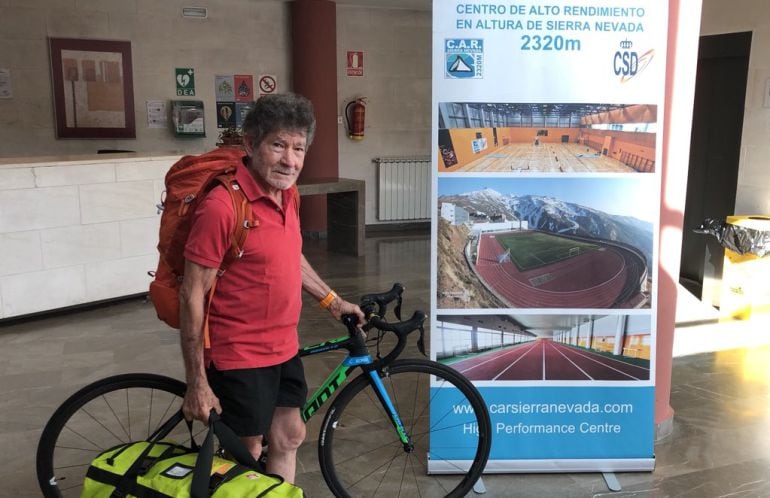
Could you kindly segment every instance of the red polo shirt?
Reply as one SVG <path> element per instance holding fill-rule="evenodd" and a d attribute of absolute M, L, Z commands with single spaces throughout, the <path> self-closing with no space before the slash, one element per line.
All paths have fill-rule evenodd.
<path fill-rule="evenodd" d="M 297 325 L 301 308 L 301 255 L 302 243 L 298 215 L 288 190 L 284 192 L 282 209 L 264 193 L 245 166 L 241 165 L 236 172 L 236 179 L 249 200 L 259 225 L 249 231 L 242 258 L 233 262 L 230 267 L 218 280 L 210 310 L 209 325 L 211 348 L 205 351 L 205 363 L 222 370 L 270 366 L 286 361 L 298 353 Z M 218 268 L 230 244 L 230 237 L 235 221 L 231 198 L 224 187 L 216 187 L 203 200 L 196 211 L 184 254 L 188 260 L 208 268 Z"/>

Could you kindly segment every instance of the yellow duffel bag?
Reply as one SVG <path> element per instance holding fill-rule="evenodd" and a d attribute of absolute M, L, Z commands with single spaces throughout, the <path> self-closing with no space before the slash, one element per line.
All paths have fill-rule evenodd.
<path fill-rule="evenodd" d="M 125 497 L 148 498 L 212 498 L 273 497 L 301 498 L 305 495 L 300 488 L 286 482 L 279 476 L 264 473 L 261 466 L 251 455 L 235 434 L 212 412 L 207 436 L 199 449 L 193 441 L 191 448 L 164 439 L 183 418 L 180 410 L 147 440 L 120 445 L 103 452 L 92 461 L 86 475 L 81 498 L 116 498 Z M 219 440 L 220 444 L 236 461 L 214 455 L 214 434 Z"/>

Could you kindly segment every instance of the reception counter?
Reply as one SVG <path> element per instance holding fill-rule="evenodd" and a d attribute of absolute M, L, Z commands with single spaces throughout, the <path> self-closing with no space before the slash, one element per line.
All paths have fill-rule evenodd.
<path fill-rule="evenodd" d="M 155 269 L 157 262 L 156 250 L 159 216 L 158 204 L 164 189 L 163 179 L 170 166 L 180 157 L 176 154 L 140 155 L 130 153 L 99 155 L 0 159 L 0 300 L 0 320 L 62 308 L 143 293 L 151 281 L 146 272 Z M 329 249 L 357 255 L 363 250 L 364 209 L 364 182 L 360 180 L 325 179 L 299 186 L 301 195 L 327 194 L 329 226 Z"/>

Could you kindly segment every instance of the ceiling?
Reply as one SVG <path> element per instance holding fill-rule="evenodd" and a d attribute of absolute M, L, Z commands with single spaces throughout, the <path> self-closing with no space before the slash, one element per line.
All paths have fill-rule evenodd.
<path fill-rule="evenodd" d="M 432 0 L 333 0 L 339 5 L 350 5 L 374 8 L 403 9 L 426 11 L 432 11 Z"/>
<path fill-rule="evenodd" d="M 519 332 L 527 335 L 551 337 L 554 331 L 568 330 L 577 325 L 593 319 L 602 318 L 598 315 L 540 315 L 518 314 L 516 315 L 440 315 L 436 318 L 442 321 L 470 326 L 476 326 L 489 329 L 513 331 L 518 329 Z"/>

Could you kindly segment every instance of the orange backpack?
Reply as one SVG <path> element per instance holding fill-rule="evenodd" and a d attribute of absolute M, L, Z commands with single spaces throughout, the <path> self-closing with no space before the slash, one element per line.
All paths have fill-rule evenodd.
<path fill-rule="evenodd" d="M 234 261 L 242 256 L 249 229 L 260 225 L 254 217 L 248 200 L 235 179 L 235 171 L 245 155 L 245 151 L 238 148 L 221 148 L 196 156 L 184 156 L 172 166 L 165 176 L 165 191 L 159 207 L 163 210 L 160 222 L 158 249 L 159 257 L 157 271 L 148 273 L 154 278 L 149 287 L 149 295 L 159 318 L 173 328 L 180 328 L 179 290 L 183 279 L 185 261 L 183 252 L 191 227 L 194 212 L 205 195 L 217 185 L 224 185 L 232 199 L 236 222 L 231 235 L 231 244 L 219 268 L 218 277 L 222 275 Z M 295 185 L 290 190 L 295 208 L 299 213 L 299 196 Z M 204 326 L 204 341 L 208 348 L 208 308 Z M 216 282 L 209 291 L 208 302 L 210 306 Z"/>

